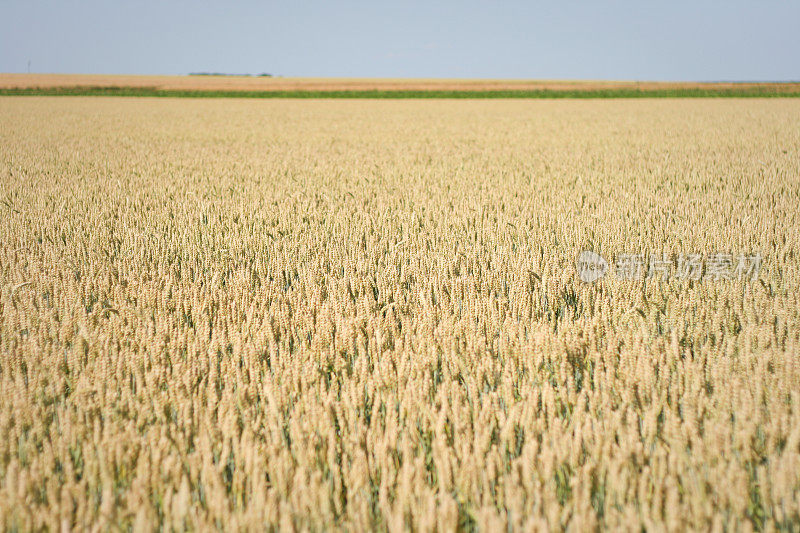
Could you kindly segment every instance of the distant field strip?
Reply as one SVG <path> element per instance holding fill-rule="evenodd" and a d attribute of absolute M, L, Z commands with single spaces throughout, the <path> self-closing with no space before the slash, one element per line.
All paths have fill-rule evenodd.
<path fill-rule="evenodd" d="M 125 96 L 223 98 L 366 98 L 389 99 L 430 98 L 624 98 L 663 97 L 792 97 L 800 95 L 800 82 L 674 82 L 587 80 L 516 80 L 460 79 L 319 78 L 254 77 L 246 76 L 160 76 L 126 75 L 36 74 L 0 74 L 0 95 L 65 96 Z"/>
<path fill-rule="evenodd" d="M 305 99 L 311 98 L 342 99 L 422 99 L 426 98 L 445 99 L 545 99 L 568 98 L 593 99 L 600 98 L 707 98 L 732 97 L 736 98 L 759 97 L 800 97 L 800 90 L 780 90 L 773 87 L 723 88 L 719 89 L 687 88 L 652 89 L 617 88 L 613 89 L 536 89 L 532 90 L 518 89 L 494 90 L 416 90 L 229 90 L 161 89 L 152 87 L 75 86 L 71 87 L 44 87 L 0 88 L 0 96 L 113 96 L 146 97 L 209 98 L 282 98 Z"/>

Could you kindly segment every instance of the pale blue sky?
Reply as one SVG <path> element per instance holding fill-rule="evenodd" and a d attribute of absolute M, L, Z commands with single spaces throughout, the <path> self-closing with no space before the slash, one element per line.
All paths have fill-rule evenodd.
<path fill-rule="evenodd" d="M 435 3 L 414 0 L 405 2 L 252 2 L 205 4 L 186 2 L 131 1 L 127 2 L 6 0 L 0 1 L 0 72 L 25 72 L 30 59 L 32 72 L 178 74 L 199 71 L 242 73 L 266 72 L 286 76 L 518 78 L 693 80 L 800 80 L 800 1 L 684 1 L 654 2 L 626 0 L 605 2 L 555 1 L 551 3 L 450 1 Z"/>

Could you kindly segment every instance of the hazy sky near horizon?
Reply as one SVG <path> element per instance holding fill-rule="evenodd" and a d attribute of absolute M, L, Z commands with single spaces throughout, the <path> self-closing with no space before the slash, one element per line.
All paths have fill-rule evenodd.
<path fill-rule="evenodd" d="M 415 0 L 404 2 L 254 2 L 203 4 L 184 1 L 132 1 L 128 2 L 5 0 L 0 4 L 0 72 L 27 72 L 29 60 L 31 72 L 72 73 L 185 74 L 191 72 L 266 73 L 289 76 L 501 78 L 685 80 L 800 80 L 800 2 L 770 0 L 714 2 L 704 0 L 661 2 L 623 0 L 604 2 L 503 2 L 447 1 L 435 3 Z"/>

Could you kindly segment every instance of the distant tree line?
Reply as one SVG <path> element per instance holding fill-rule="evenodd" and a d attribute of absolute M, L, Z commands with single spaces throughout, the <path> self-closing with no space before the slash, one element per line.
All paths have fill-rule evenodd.
<path fill-rule="evenodd" d="M 268 73 L 250 74 L 221 73 L 215 72 L 193 72 L 188 74 L 191 76 L 229 76 L 252 77 L 272 77 L 272 74 Z"/>

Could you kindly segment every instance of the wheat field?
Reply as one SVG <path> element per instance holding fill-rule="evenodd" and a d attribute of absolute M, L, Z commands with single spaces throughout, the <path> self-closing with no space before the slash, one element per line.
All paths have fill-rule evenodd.
<path fill-rule="evenodd" d="M 800 519 L 800 101 L 759 99 L 536 101 L 216 100 L 0 97 L 0 527 L 4 530 L 331 530 L 446 531 L 629 530 L 798 531 Z M 637 253 L 645 258 L 717 253 L 762 255 L 757 278 L 626 278 L 613 275 L 614 258 Z M 591 284 L 579 279 L 575 258 L 588 249 L 611 262 L 609 275 Z"/>

